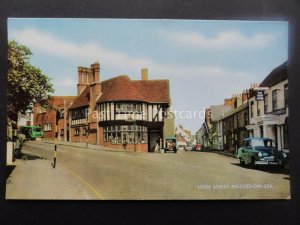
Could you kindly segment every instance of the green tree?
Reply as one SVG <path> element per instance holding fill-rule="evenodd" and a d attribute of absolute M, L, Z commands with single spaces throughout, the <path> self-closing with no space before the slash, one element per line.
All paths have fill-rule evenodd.
<path fill-rule="evenodd" d="M 49 94 L 54 92 L 53 86 L 50 82 L 50 78 L 45 75 L 40 69 L 30 64 L 30 57 L 32 54 L 29 48 L 25 47 L 27 46 L 20 45 L 15 41 L 9 41 L 8 46 L 8 88 L 7 93 L 8 101 L 7 110 L 8 116 L 12 121 L 17 121 L 19 113 L 25 114 L 27 110 L 31 110 L 33 105 L 38 104 L 44 107 L 51 107 L 48 102 Z"/>

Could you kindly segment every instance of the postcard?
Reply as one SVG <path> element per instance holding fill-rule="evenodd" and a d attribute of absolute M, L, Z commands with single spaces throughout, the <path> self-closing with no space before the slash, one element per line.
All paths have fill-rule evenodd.
<path fill-rule="evenodd" d="M 192 20 L 164 19 L 82 19 L 52 18 L 8 18 L 8 24 L 7 165 L 11 170 L 7 177 L 6 188 L 6 199 L 97 200 L 175 200 L 290 199 L 288 100 L 288 21 Z"/>

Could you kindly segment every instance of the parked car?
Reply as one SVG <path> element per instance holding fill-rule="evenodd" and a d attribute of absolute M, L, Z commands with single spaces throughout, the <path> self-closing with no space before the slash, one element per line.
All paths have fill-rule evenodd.
<path fill-rule="evenodd" d="M 169 137 L 165 139 L 165 144 L 166 148 L 165 146 L 164 150 L 165 154 L 166 152 L 171 151 L 175 153 L 177 153 L 176 142 L 176 137 Z"/>
<path fill-rule="evenodd" d="M 282 151 L 280 151 L 276 148 L 275 141 L 271 139 L 267 138 L 260 138 L 254 137 L 252 138 L 247 138 L 243 140 L 243 144 L 242 145 L 238 150 L 237 154 L 237 158 L 239 159 L 242 166 L 250 164 L 253 165 L 277 165 L 283 168 L 287 161 L 287 154 Z"/>
<path fill-rule="evenodd" d="M 195 149 L 195 151 L 201 151 L 202 149 L 202 148 L 201 144 L 196 144 Z"/>
<path fill-rule="evenodd" d="M 184 145 L 176 145 L 177 147 L 176 146 L 177 150 L 182 151 L 185 149 Z"/>
<path fill-rule="evenodd" d="M 185 151 L 192 151 L 192 145 L 187 145 L 184 147 Z"/>

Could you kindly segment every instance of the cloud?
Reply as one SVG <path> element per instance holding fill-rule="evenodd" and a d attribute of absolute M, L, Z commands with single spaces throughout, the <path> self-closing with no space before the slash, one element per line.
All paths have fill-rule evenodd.
<path fill-rule="evenodd" d="M 188 78 L 197 80 L 201 79 L 201 83 L 208 83 L 216 79 L 220 82 L 225 82 L 229 80 L 233 80 L 245 83 L 251 80 L 252 75 L 246 72 L 226 69 L 215 65 L 187 64 L 183 62 L 179 64 L 175 62 L 173 63 L 165 63 L 163 64 L 149 58 L 138 58 L 113 49 L 108 49 L 104 47 L 99 43 L 85 42 L 87 43 L 80 44 L 68 41 L 62 40 L 51 34 L 42 32 L 35 29 L 26 29 L 22 30 L 14 30 L 9 33 L 10 37 L 27 46 L 37 52 L 42 52 L 67 60 L 74 60 L 82 62 L 94 62 L 98 60 L 107 68 L 111 71 L 123 73 L 135 73 L 143 67 L 148 67 L 152 78 L 163 78 L 170 79 L 174 78 L 184 80 Z M 218 38 L 211 40 L 201 38 L 205 42 L 210 43 L 210 46 L 218 46 L 222 42 L 232 42 L 242 35 L 236 34 L 220 34 Z M 62 80 L 57 80 L 57 85 L 70 87 L 76 85 L 74 79 L 67 77 Z M 257 40 L 261 39 L 257 37 L 252 39 Z M 191 34 L 183 34 L 188 36 Z M 228 39 L 224 37 L 232 37 Z M 195 38 L 192 34 L 192 39 Z M 136 76 L 135 79 L 140 78 Z M 259 41 L 257 41 L 257 46 Z"/>
<path fill-rule="evenodd" d="M 77 83 L 76 79 L 69 77 L 65 77 L 64 79 L 58 80 L 55 82 L 57 85 L 58 86 L 71 87 L 75 87 Z"/>
<path fill-rule="evenodd" d="M 213 37 L 207 37 L 202 34 L 198 32 L 167 32 L 163 31 L 166 37 L 179 44 L 186 46 L 199 48 L 204 49 L 241 49 L 248 48 L 246 49 L 258 48 L 262 48 L 266 46 L 271 44 L 274 39 L 274 35 L 259 33 L 252 36 L 247 36 L 237 31 L 232 31 L 220 32 L 217 36 Z"/>
<path fill-rule="evenodd" d="M 62 40 L 56 37 L 51 34 L 42 32 L 35 29 L 26 29 L 22 30 L 12 30 L 10 33 L 10 38 L 14 39 L 21 43 L 26 45 L 32 49 L 66 59 L 73 59 L 92 62 L 95 62 L 95 60 L 100 60 L 104 65 L 112 67 L 116 67 L 117 62 L 124 70 L 128 70 L 130 68 L 135 68 L 138 66 L 142 67 L 145 65 L 151 65 L 152 62 L 147 59 L 139 58 L 135 58 L 130 56 L 125 53 L 103 47 L 100 44 L 91 42 L 82 44 L 74 43 L 67 41 Z"/>
<path fill-rule="evenodd" d="M 138 71 L 143 67 L 147 67 L 156 74 L 168 77 L 176 77 L 181 78 L 186 77 L 193 78 L 218 77 L 216 78 L 234 76 L 242 77 L 249 76 L 249 74 L 239 71 L 232 71 L 213 65 L 188 65 L 183 63 L 181 64 L 162 64 L 151 59 L 146 58 L 134 57 L 122 52 L 115 50 L 106 48 L 97 43 L 88 42 L 83 44 L 79 44 L 63 40 L 62 40 L 51 34 L 34 29 L 26 29 L 22 30 L 13 30 L 9 32 L 9 37 L 15 39 L 19 42 L 26 45 L 32 49 L 59 57 L 67 60 L 72 59 L 91 62 L 98 60 L 106 67 L 114 71 Z M 226 36 L 232 36 L 231 41 L 234 41 L 233 35 L 228 35 L 224 34 L 217 39 L 212 41 L 212 45 L 217 45 L 217 40 L 219 44 Z M 72 85 L 71 79 L 66 79 L 60 84 Z M 191 34 L 184 34 L 188 36 Z M 183 37 L 182 35 L 178 40 Z M 258 36 L 256 39 L 260 39 Z"/>

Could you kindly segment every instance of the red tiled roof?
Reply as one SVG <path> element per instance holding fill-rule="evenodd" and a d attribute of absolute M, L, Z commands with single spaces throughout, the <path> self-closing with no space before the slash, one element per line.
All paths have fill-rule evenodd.
<path fill-rule="evenodd" d="M 288 78 L 287 71 L 287 61 L 277 67 L 273 70 L 271 72 L 262 82 L 259 86 L 260 87 L 270 87 L 281 82 L 282 81 L 286 80 Z"/>
<path fill-rule="evenodd" d="M 55 107 L 64 107 L 64 103 L 65 101 L 67 105 L 74 100 L 77 96 L 50 96 L 49 98 L 49 102 Z"/>
<path fill-rule="evenodd" d="M 124 75 L 123 76 L 119 76 L 108 80 L 101 83 L 102 84 L 101 91 L 102 89 L 102 94 L 100 98 L 97 103 L 109 101 L 119 101 L 130 100 L 143 101 L 153 103 L 170 103 L 169 84 L 169 80 L 131 80 L 128 76 Z"/>
<path fill-rule="evenodd" d="M 89 104 L 89 100 L 90 90 L 89 86 L 86 86 L 80 94 L 73 102 L 69 108 L 70 109 L 77 108 L 85 106 L 88 106 Z"/>
<path fill-rule="evenodd" d="M 102 94 L 96 103 L 111 101 L 124 101 L 128 100 L 139 101 L 143 101 L 151 103 L 170 103 L 169 82 L 168 80 L 131 80 L 127 75 L 123 75 L 101 82 L 101 90 Z M 74 100 L 73 104 L 69 107 L 70 109 L 77 108 L 89 105 L 89 98 L 90 88 L 87 86 L 78 97 Z"/>

